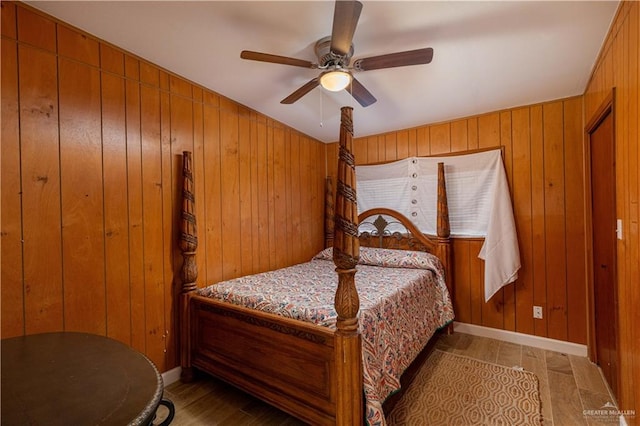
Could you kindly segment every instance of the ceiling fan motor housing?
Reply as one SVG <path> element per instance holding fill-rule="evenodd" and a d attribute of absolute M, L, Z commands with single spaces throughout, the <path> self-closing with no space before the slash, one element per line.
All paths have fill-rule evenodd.
<path fill-rule="evenodd" d="M 331 36 L 326 36 L 315 43 L 315 53 L 318 59 L 319 69 L 325 69 L 348 68 L 350 60 L 354 52 L 353 44 L 351 44 L 348 54 L 345 56 L 340 56 L 331 51 Z"/>

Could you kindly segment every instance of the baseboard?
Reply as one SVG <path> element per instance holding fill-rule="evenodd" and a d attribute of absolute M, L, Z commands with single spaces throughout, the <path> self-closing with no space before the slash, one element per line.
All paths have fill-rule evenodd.
<path fill-rule="evenodd" d="M 587 346 L 579 344 L 515 332 L 458 322 L 454 322 L 454 332 L 459 332 L 477 336 L 486 337 L 517 344 L 536 347 L 543 349 L 579 356 L 587 357 Z"/>
<path fill-rule="evenodd" d="M 176 382 L 180 379 L 181 371 L 181 367 L 179 366 L 163 373 L 162 374 L 163 383 L 165 387 L 170 385 L 171 384 Z"/>

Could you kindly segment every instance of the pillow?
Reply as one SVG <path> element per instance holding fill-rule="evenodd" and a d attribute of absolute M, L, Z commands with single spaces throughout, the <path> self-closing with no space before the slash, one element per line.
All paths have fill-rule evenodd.
<path fill-rule="evenodd" d="M 333 247 L 328 247 L 319 252 L 318 254 L 313 257 L 313 259 L 326 260 L 332 261 L 333 259 Z"/>
<path fill-rule="evenodd" d="M 426 252 L 405 250 L 389 249 L 365 247 L 361 247 L 359 264 L 388 267 L 420 269 L 433 269 L 439 261 L 437 257 Z"/>
<path fill-rule="evenodd" d="M 423 269 L 442 269 L 440 260 L 435 256 L 426 252 L 405 250 L 390 249 L 366 247 L 360 247 L 359 264 L 365 265 L 400 268 Z M 323 250 L 314 257 L 314 259 L 327 260 L 333 260 L 333 253 L 332 246 Z"/>

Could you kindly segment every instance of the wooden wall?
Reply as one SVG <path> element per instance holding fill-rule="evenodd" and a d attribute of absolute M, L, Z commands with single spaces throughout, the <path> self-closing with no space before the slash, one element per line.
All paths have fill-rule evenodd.
<path fill-rule="evenodd" d="M 483 239 L 455 239 L 453 243 L 455 292 L 454 305 L 457 321 L 584 344 L 587 340 L 586 315 L 583 169 L 582 96 L 551 102 L 489 113 L 464 119 L 355 139 L 353 143 L 357 165 L 396 160 L 412 156 L 424 156 L 489 147 L 503 146 L 504 162 L 510 186 L 518 234 L 522 265 L 518 281 L 502 289 L 486 304 L 483 295 L 483 262 L 477 256 L 483 243 Z M 331 165 L 329 173 L 335 175 L 336 159 L 336 144 L 331 144 L 328 155 Z M 543 319 L 533 319 L 533 305 L 543 306 Z M 354 125 L 357 135 L 357 121 Z"/>
<path fill-rule="evenodd" d="M 49 331 L 82 331 L 113 337 L 147 354 L 163 372 L 177 365 L 173 297 L 181 259 L 176 253 L 182 151 L 194 152 L 197 217 L 199 222 L 198 285 L 305 261 L 323 247 L 325 145 L 296 131 L 18 3 L 2 1 L 2 248 L 1 330 L 3 338 Z"/>
<path fill-rule="evenodd" d="M 635 410 L 637 423 L 640 407 L 640 327 L 640 233 L 639 229 L 640 167 L 639 133 L 640 109 L 640 74 L 638 70 L 640 63 L 640 3 L 632 0 L 621 3 L 611 28 L 602 48 L 595 68 L 585 93 L 585 121 L 589 122 L 612 89 L 616 88 L 615 111 L 616 178 L 616 205 L 617 217 L 623 221 L 623 238 L 617 243 L 618 299 L 620 334 L 620 371 L 621 383 L 620 408 L 624 410 Z"/>
<path fill-rule="evenodd" d="M 3 338 L 46 331 L 76 330 L 108 335 L 145 352 L 163 372 L 177 365 L 173 316 L 174 279 L 181 261 L 175 251 L 181 153 L 186 149 L 194 152 L 200 243 L 199 284 L 303 261 L 322 246 L 324 158 L 329 158 L 327 174 L 335 176 L 336 143 L 326 146 L 296 131 L 18 3 L 2 2 L 2 162 L 1 166 L 2 292 L 1 332 Z M 586 344 L 583 126 L 614 85 L 617 89 L 617 210 L 625 225 L 624 238 L 618 245 L 622 371 L 622 384 L 621 409 L 640 407 L 640 394 L 632 386 L 640 381 L 640 314 L 638 208 L 639 189 L 638 112 L 638 26 L 640 3 L 623 2 L 606 41 L 584 96 L 512 109 L 380 135 L 354 139 L 356 161 L 361 164 L 493 146 L 503 146 L 519 235 L 523 267 L 518 281 L 502 290 L 488 304 L 482 302 L 482 263 L 477 257 L 481 240 L 455 240 L 456 310 L 460 321 Z M 532 305 L 543 306 L 544 320 L 532 319 Z"/>

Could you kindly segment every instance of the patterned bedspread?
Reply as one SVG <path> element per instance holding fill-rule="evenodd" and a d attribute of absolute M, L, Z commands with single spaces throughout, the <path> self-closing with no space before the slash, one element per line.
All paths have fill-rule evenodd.
<path fill-rule="evenodd" d="M 363 375 L 367 422 L 371 425 L 386 425 L 381 405 L 387 397 L 400 389 L 400 377 L 435 332 L 453 320 L 453 310 L 450 297 L 445 283 L 442 265 L 436 257 L 422 252 L 367 248 L 362 246 L 355 280 L 360 300 L 359 325 L 362 337 Z M 334 328 L 337 315 L 333 306 L 337 280 L 331 249 L 325 249 L 309 262 L 277 270 L 239 278 L 215 284 L 199 290 L 200 295 L 224 300 L 236 304 L 328 327 Z"/>

